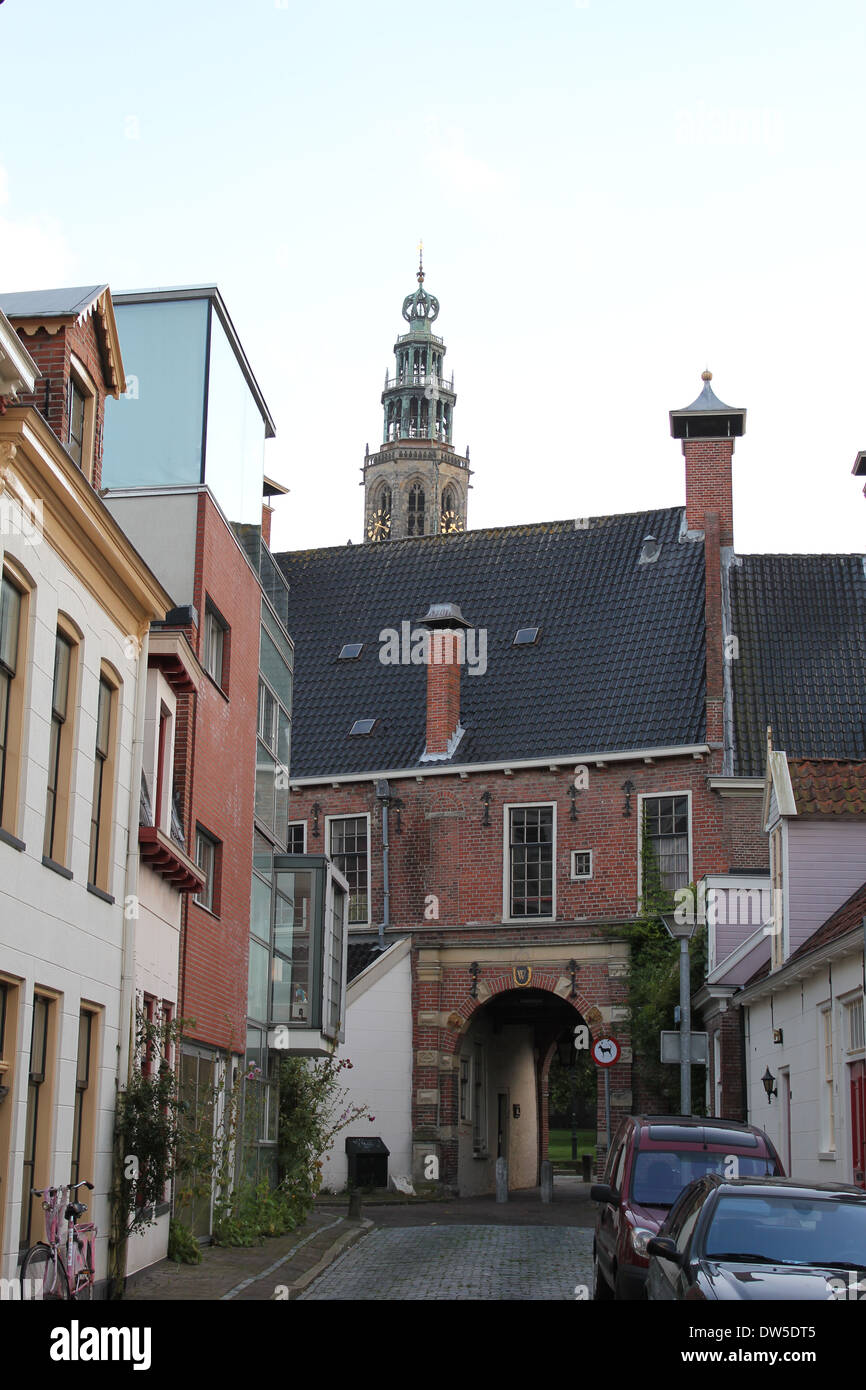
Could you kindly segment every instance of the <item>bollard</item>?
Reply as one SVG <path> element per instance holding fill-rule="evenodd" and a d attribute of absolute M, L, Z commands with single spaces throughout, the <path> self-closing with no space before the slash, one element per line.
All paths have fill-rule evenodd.
<path fill-rule="evenodd" d="M 592 1155 L 586 1153 L 581 1156 L 582 1166 L 582 1181 L 588 1183 L 592 1181 Z"/>
<path fill-rule="evenodd" d="M 548 1159 L 541 1162 L 541 1180 L 540 1184 L 541 1190 L 541 1202 L 548 1203 L 552 1202 L 554 1193 L 553 1184 L 553 1169 L 552 1164 Z"/>
<path fill-rule="evenodd" d="M 507 1160 L 503 1157 L 499 1157 L 496 1161 L 495 1171 L 496 1177 L 496 1203 L 508 1202 L 508 1167 Z"/>
<path fill-rule="evenodd" d="M 359 1223 L 362 1219 L 362 1195 L 360 1190 L 353 1189 L 350 1194 L 348 1214 L 347 1220 Z"/>

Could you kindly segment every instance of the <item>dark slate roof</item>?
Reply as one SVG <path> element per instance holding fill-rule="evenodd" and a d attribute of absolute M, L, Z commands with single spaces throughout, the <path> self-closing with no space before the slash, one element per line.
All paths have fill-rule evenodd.
<path fill-rule="evenodd" d="M 41 318 L 78 316 L 90 308 L 107 286 L 103 284 L 90 286 L 8 293 L 0 293 L 0 308 L 8 317 Z"/>
<path fill-rule="evenodd" d="M 866 563 L 861 555 L 771 555 L 745 557 L 730 569 L 731 631 L 739 640 L 739 656 L 731 662 L 734 703 L 734 773 L 739 776 L 762 776 L 764 772 L 767 724 L 772 725 L 774 746 L 793 758 L 866 760 Z"/>
<path fill-rule="evenodd" d="M 704 597 L 703 546 L 680 539 L 682 508 L 592 519 L 580 528 L 571 520 L 291 553 L 276 556 L 290 586 L 288 621 L 296 652 L 291 776 L 298 778 L 403 769 L 417 765 L 425 747 L 426 669 L 420 665 L 382 665 L 379 632 L 408 620 L 415 628 L 431 603 L 456 602 L 473 627 L 487 630 L 487 672 L 461 675 L 461 717 L 466 731 L 451 761 L 468 764 L 701 744 L 705 740 Z M 639 565 L 642 540 L 649 532 L 662 544 L 658 560 Z M 511 645 L 518 628 L 539 625 L 538 643 L 516 648 Z M 353 720 L 375 717 L 379 721 L 369 737 L 348 737 Z M 364 642 L 359 660 L 339 662 L 336 658 L 344 643 Z"/>
<path fill-rule="evenodd" d="M 347 948 L 347 983 L 350 983 L 368 967 L 381 953 L 379 946 L 372 942 L 354 942 L 350 941 Z"/>

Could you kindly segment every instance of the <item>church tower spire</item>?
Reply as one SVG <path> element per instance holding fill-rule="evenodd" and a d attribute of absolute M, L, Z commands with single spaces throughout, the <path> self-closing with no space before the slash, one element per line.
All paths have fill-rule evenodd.
<path fill-rule="evenodd" d="M 372 541 L 463 531 L 466 527 L 470 469 L 467 449 L 465 457 L 456 453 L 452 442 L 453 416 L 455 402 L 454 377 L 444 375 L 445 342 L 431 331 L 440 308 L 438 299 L 424 287 L 423 251 L 419 246 L 418 287 L 403 300 L 402 314 L 410 330 L 398 337 L 394 347 L 396 363 L 394 376 L 386 375 L 382 399 L 384 417 L 382 446 L 371 455 L 368 448 L 363 466 L 365 498 L 365 540 Z"/>

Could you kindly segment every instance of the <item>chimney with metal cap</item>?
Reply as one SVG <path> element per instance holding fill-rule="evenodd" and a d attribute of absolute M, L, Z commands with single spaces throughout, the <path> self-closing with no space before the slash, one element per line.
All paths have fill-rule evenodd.
<path fill-rule="evenodd" d="M 462 630 L 471 626 L 462 616 L 459 605 L 452 603 L 432 604 L 420 623 L 428 629 L 427 667 L 426 744 L 423 760 L 445 759 L 453 753 L 462 731 L 460 725 L 460 664 L 465 651 Z"/>
<path fill-rule="evenodd" d="M 733 546 L 732 491 L 732 459 L 735 438 L 745 433 L 746 410 L 727 406 L 717 398 L 710 385 L 712 373 L 706 369 L 702 374 L 703 388 L 699 396 L 688 407 L 670 412 L 671 436 L 681 440 L 686 464 L 686 523 L 690 531 L 705 531 L 707 514 L 716 513 L 719 519 L 719 541 L 722 546 Z"/>

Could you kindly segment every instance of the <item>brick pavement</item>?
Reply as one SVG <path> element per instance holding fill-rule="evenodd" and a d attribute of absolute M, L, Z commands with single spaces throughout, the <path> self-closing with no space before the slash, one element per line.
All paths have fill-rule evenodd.
<path fill-rule="evenodd" d="M 591 1230 L 559 1226 L 445 1225 L 375 1229 L 358 1245 L 344 1253 L 301 1296 L 302 1301 L 346 1300 L 375 1301 L 394 1300 L 574 1301 L 577 1297 L 576 1285 L 581 1285 L 581 1297 L 588 1302 L 592 1283 Z"/>

